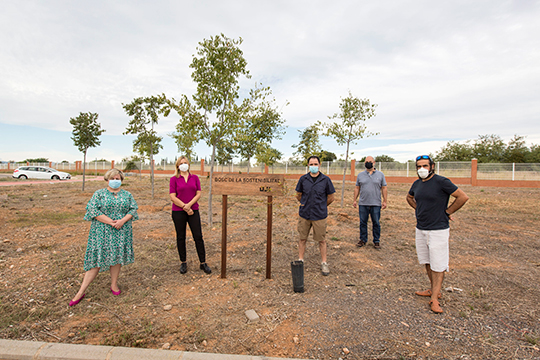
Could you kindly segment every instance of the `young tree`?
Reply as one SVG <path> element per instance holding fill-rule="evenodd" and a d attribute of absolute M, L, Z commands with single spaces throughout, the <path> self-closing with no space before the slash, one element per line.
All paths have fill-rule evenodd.
<path fill-rule="evenodd" d="M 256 152 L 255 156 L 259 164 L 265 164 L 268 166 L 272 166 L 282 158 L 283 153 L 278 150 L 267 145 L 262 145 L 258 147 L 257 154 Z"/>
<path fill-rule="evenodd" d="M 300 134 L 300 141 L 298 144 L 294 144 L 291 146 L 297 150 L 292 154 L 299 157 L 303 165 L 307 165 L 307 160 L 309 156 L 321 154 L 321 145 L 319 139 L 319 130 L 317 125 L 312 125 L 302 130 L 297 130 Z"/>
<path fill-rule="evenodd" d="M 73 130 L 71 139 L 74 141 L 74 145 L 77 146 L 78 150 L 83 153 L 83 174 L 82 191 L 84 191 L 85 185 L 86 155 L 89 148 L 98 146 L 102 143 L 99 138 L 105 131 L 105 129 L 101 129 L 101 125 L 97 122 L 98 114 L 89 112 L 85 113 L 80 113 L 76 118 L 70 118 L 70 122 L 73 126 Z"/>
<path fill-rule="evenodd" d="M 164 112 L 167 117 L 171 109 L 173 108 L 177 110 L 181 119 L 185 119 L 188 121 L 180 121 L 176 126 L 176 131 L 168 135 L 176 141 L 179 153 L 184 154 L 190 161 L 196 155 L 193 150 L 195 145 L 201 140 L 202 132 L 203 117 L 197 110 L 197 108 L 190 103 L 186 96 L 183 96 L 178 104 L 174 104 L 174 99 L 171 101 L 167 101 L 167 105 Z"/>
<path fill-rule="evenodd" d="M 343 175 L 341 201 L 341 207 L 343 207 L 344 199 L 345 182 L 350 143 L 355 144 L 359 139 L 377 134 L 367 132 L 366 128 L 365 121 L 376 115 L 375 112 L 376 104 L 370 104 L 369 99 L 360 99 L 356 97 L 355 98 L 349 90 L 349 96 L 343 99 L 339 105 L 341 112 L 328 117 L 331 119 L 339 119 L 339 122 L 324 123 L 318 122 L 318 125 L 325 129 L 323 135 L 334 138 L 339 145 L 346 145 L 345 160 Z"/>
<path fill-rule="evenodd" d="M 248 174 L 250 171 L 250 160 L 261 150 L 268 148 L 273 139 L 281 139 L 284 127 L 283 128 L 284 121 L 277 107 L 274 106 L 275 102 L 274 98 L 270 99 L 271 91 L 269 87 L 257 88 L 250 90 L 250 97 L 244 101 L 243 105 L 244 115 L 240 126 L 234 136 L 234 140 L 237 152 L 242 158 L 247 160 Z"/>
<path fill-rule="evenodd" d="M 160 143 L 162 139 L 153 128 L 158 122 L 159 114 L 163 113 L 167 100 L 164 94 L 160 95 L 143 98 L 141 97 L 135 99 L 129 104 L 122 104 L 124 109 L 128 116 L 133 117 L 130 121 L 126 130 L 123 134 L 137 134 L 137 138 L 133 141 L 133 151 L 145 158 L 149 158 L 150 161 L 151 173 L 152 199 L 154 199 L 154 175 L 153 156 L 158 154 L 163 147 Z M 151 128 L 146 128 L 148 124 Z"/>
<path fill-rule="evenodd" d="M 223 170 L 224 164 L 228 164 L 229 167 L 229 171 L 232 171 L 232 164 L 235 153 L 234 147 L 230 140 L 226 139 L 221 142 L 218 146 L 216 150 L 216 155 L 215 160 L 216 164 L 221 165 Z"/>
<path fill-rule="evenodd" d="M 239 46 L 242 42 L 241 37 L 237 40 L 228 38 L 222 34 L 200 41 L 190 66 L 193 70 L 192 78 L 197 85 L 196 94 L 193 95 L 193 106 L 185 94 L 177 104 L 172 100 L 166 114 L 172 109 L 176 110 L 180 117 L 176 132 L 181 136 L 204 140 L 212 149 L 210 165 L 210 181 L 208 213 L 208 223 L 212 224 L 212 182 L 217 148 L 223 139 L 230 138 L 241 123 L 239 115 L 243 110 L 235 103 L 239 96 L 239 80 L 240 76 L 250 77 L 247 67 L 247 63 Z"/>

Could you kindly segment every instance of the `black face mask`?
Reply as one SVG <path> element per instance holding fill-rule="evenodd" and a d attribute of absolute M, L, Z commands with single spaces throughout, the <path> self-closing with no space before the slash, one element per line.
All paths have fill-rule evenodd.
<path fill-rule="evenodd" d="M 373 167 L 373 163 L 371 162 L 367 162 L 366 161 L 365 166 L 367 169 L 372 169 Z"/>

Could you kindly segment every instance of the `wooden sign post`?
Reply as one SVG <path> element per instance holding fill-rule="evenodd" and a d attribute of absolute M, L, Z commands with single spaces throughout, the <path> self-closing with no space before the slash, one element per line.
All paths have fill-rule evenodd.
<path fill-rule="evenodd" d="M 225 174 L 219 175 L 213 177 L 212 188 L 212 194 L 222 194 L 222 238 L 221 261 L 221 278 L 226 278 L 227 230 L 227 203 L 228 195 L 259 196 L 267 196 L 268 200 L 267 207 L 267 246 L 266 269 L 266 278 L 271 279 L 271 258 L 272 236 L 272 204 L 273 196 L 283 196 L 284 176 L 271 174 Z"/>

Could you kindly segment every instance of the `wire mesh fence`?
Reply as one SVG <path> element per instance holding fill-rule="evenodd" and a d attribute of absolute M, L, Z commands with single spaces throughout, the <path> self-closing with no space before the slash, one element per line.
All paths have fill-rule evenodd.
<path fill-rule="evenodd" d="M 479 163 L 478 168 L 477 179 L 488 180 L 540 180 L 540 164 L 536 163 Z"/>
<path fill-rule="evenodd" d="M 510 180 L 519 181 L 523 180 L 540 181 L 540 163 L 477 163 L 477 180 Z M 435 162 L 435 172 L 440 175 L 451 178 L 468 178 L 472 177 L 471 162 Z M 388 177 L 416 177 L 415 162 L 402 163 L 398 162 L 381 162 L 376 164 L 376 168 Z M 39 166 L 50 167 L 62 171 L 78 171 L 77 164 L 64 162 L 58 163 L 26 163 L 2 162 L 0 166 L 0 170 L 13 170 L 23 166 Z M 300 165 L 294 163 L 284 162 L 269 166 L 269 174 L 304 174 L 309 171 L 308 166 Z M 351 163 L 343 161 L 322 161 L 321 170 L 324 174 L 333 175 L 351 174 Z M 150 163 L 146 161 L 131 161 L 129 162 L 116 162 L 113 166 L 119 169 L 132 172 L 143 171 L 150 171 Z M 238 163 L 216 164 L 213 172 L 238 173 L 248 173 L 248 167 L 246 162 Z M 86 163 L 86 170 L 102 173 L 112 167 L 112 161 L 92 161 Z M 162 161 L 155 163 L 154 171 L 175 171 L 175 164 Z M 201 161 L 192 161 L 190 165 L 191 170 L 209 172 L 210 168 L 209 162 L 205 162 L 201 170 Z M 249 173 L 264 173 L 265 169 L 264 165 L 253 165 L 249 167 Z M 364 162 L 355 162 L 355 175 L 365 170 Z"/>

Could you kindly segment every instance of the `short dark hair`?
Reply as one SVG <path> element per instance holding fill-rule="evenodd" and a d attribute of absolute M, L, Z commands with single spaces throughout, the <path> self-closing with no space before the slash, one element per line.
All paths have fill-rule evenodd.
<path fill-rule="evenodd" d="M 317 159 L 318 163 L 321 164 L 320 158 L 317 156 L 315 155 L 310 156 L 307 160 L 307 161 L 309 165 L 309 161 L 312 159 Z"/>

